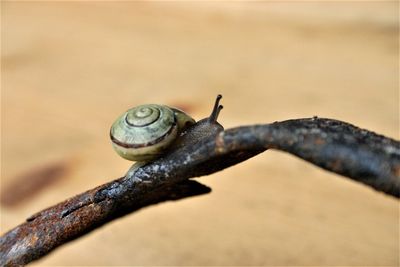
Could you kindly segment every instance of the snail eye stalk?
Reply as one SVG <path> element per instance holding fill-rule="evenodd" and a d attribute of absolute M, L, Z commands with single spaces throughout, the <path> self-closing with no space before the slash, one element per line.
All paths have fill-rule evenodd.
<path fill-rule="evenodd" d="M 222 96 L 223 95 L 219 94 L 216 99 L 211 115 L 210 114 L 209 121 L 212 122 L 216 122 L 218 118 L 220 112 L 223 108 L 223 106 L 221 105 L 219 105 L 220 99 L 221 101 Z"/>

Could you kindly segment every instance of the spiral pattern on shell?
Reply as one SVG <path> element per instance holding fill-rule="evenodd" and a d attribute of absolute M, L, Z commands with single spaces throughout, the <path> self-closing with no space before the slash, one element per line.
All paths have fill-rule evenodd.
<path fill-rule="evenodd" d="M 133 127 L 143 127 L 155 122 L 160 116 L 160 109 L 161 108 L 150 105 L 144 105 L 132 109 L 127 112 L 125 117 L 126 123 Z"/>
<path fill-rule="evenodd" d="M 114 148 L 120 156 L 130 160 L 144 160 L 148 158 L 153 158 L 160 154 L 177 136 L 178 129 L 174 111 L 167 107 L 160 105 L 151 104 L 147 105 L 141 105 L 128 110 L 115 121 L 110 130 L 110 135 Z"/>

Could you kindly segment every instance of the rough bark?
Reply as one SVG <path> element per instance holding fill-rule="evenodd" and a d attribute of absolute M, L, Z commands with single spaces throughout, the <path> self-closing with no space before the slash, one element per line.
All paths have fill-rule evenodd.
<path fill-rule="evenodd" d="M 180 148 L 167 154 L 163 157 L 137 169 L 132 177 L 123 177 L 85 192 L 31 216 L 27 221 L 4 234 L 0 239 L 0 265 L 12 266 L 26 264 L 47 254 L 55 248 L 92 230 L 114 219 L 149 205 L 169 200 L 175 200 L 211 192 L 208 187 L 187 179 L 213 173 L 243 161 L 268 149 L 276 149 L 288 152 L 320 167 L 364 184 L 372 188 L 397 198 L 400 198 L 400 142 L 337 120 L 316 118 L 312 118 L 291 120 L 262 125 L 246 126 L 229 129 L 193 145 Z"/>

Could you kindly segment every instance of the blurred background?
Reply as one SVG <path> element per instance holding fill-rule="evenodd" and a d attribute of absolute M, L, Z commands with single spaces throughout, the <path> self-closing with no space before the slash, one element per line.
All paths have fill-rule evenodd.
<path fill-rule="evenodd" d="M 200 119 L 209 115 L 216 95 L 221 92 L 224 107 L 219 120 L 226 128 L 316 115 L 343 120 L 393 138 L 399 139 L 399 29 L 398 2 L 243 2 L 1 2 L 1 77 L 1 233 L 8 231 L 33 213 L 93 187 L 124 175 L 131 164 L 113 152 L 109 139 L 109 128 L 116 117 L 130 107 L 145 103 L 160 103 L 178 107 Z M 399 201 L 334 174 L 329 173 L 288 154 L 271 150 L 232 168 L 198 179 L 213 189 L 210 194 L 174 202 L 163 203 L 124 217 L 58 249 L 35 265 L 56 265 L 399 265 Z"/>

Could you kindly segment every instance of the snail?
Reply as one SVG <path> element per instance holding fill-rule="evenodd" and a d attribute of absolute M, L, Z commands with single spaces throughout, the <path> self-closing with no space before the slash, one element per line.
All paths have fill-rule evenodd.
<path fill-rule="evenodd" d="M 197 122 L 190 116 L 184 112 L 176 108 L 160 105 L 153 104 L 141 105 L 130 109 L 116 119 L 110 130 L 110 136 L 114 150 L 122 157 L 128 160 L 139 162 L 133 165 L 128 174 L 144 164 L 160 157 L 170 151 L 190 144 L 194 144 L 203 138 L 217 133 L 225 129 L 217 121 L 220 110 L 224 107 L 218 104 L 222 96 L 218 95 L 216 99 L 212 112 L 210 116 Z"/>

